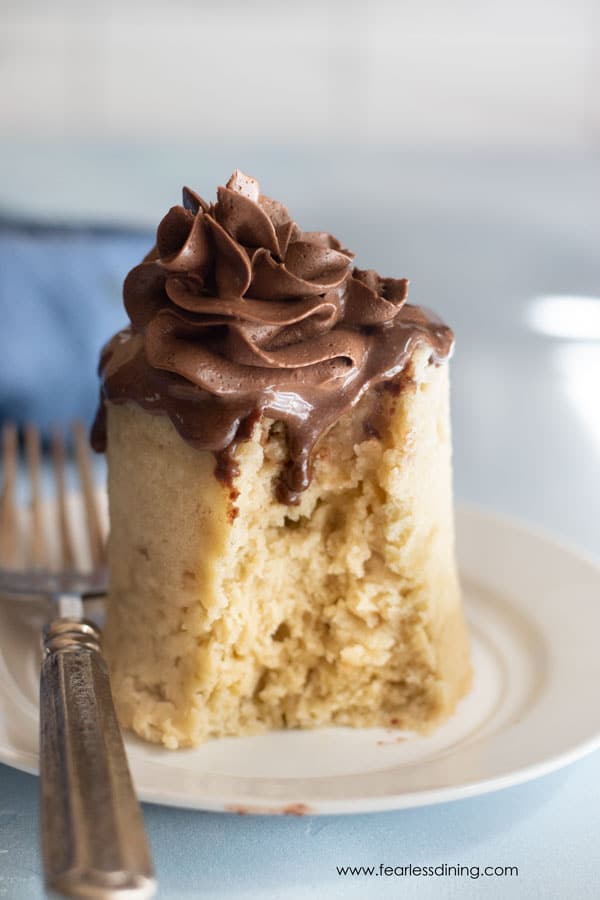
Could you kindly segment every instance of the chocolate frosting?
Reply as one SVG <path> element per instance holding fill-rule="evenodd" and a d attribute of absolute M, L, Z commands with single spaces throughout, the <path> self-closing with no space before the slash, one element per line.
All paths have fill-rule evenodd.
<path fill-rule="evenodd" d="M 352 268 L 353 254 L 326 232 L 302 232 L 282 204 L 261 194 L 257 180 L 236 171 L 210 206 L 189 188 L 183 188 L 183 205 L 173 207 L 159 224 L 155 247 L 124 281 L 124 303 L 132 325 L 117 334 L 104 349 L 100 360 L 101 403 L 91 437 L 95 450 L 105 449 L 104 398 L 116 403 L 133 401 L 152 413 L 167 415 L 180 434 L 195 447 L 216 452 L 216 475 L 230 482 L 237 472 L 234 455 L 238 442 L 249 438 L 254 424 L 263 414 L 286 425 L 289 459 L 277 490 L 280 501 L 293 504 L 310 482 L 310 457 L 318 438 L 371 388 L 396 378 L 406 370 L 416 345 L 428 344 L 434 364 L 449 356 L 453 343 L 452 331 L 432 313 L 406 303 L 408 280 L 380 277 L 375 271 Z"/>

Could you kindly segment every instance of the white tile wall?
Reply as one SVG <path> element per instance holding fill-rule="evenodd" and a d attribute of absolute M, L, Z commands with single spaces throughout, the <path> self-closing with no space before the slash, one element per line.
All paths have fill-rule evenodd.
<path fill-rule="evenodd" d="M 0 132 L 4 137 L 157 141 L 262 140 L 303 145 L 351 141 L 356 144 L 487 148 L 552 152 L 593 150 L 600 140 L 600 69 L 595 61 L 600 44 L 600 17 L 592 0 L 425 0 L 345 0 L 301 0 L 296 3 L 227 1 L 215 4 L 162 0 L 109 0 L 103 3 L 4 0 L 0 14 Z"/>

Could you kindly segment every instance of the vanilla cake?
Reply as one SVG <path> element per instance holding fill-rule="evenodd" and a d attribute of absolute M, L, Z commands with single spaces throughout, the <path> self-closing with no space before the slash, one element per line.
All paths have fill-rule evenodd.
<path fill-rule="evenodd" d="M 108 343 L 101 360 L 102 399 L 93 434 L 94 447 L 107 452 L 111 532 L 109 542 L 110 586 L 104 639 L 120 723 L 147 739 L 174 748 L 198 744 L 209 737 L 328 725 L 392 727 L 426 732 L 450 715 L 471 682 L 469 647 L 454 559 L 448 364 L 453 342 L 451 330 L 430 312 L 406 302 L 407 282 L 352 267 L 352 254 L 329 234 L 301 231 L 284 206 L 262 195 L 255 180 L 236 172 L 211 205 L 186 188 L 183 205 L 171 209 L 158 228 L 156 246 L 125 280 L 124 297 L 131 324 Z"/>

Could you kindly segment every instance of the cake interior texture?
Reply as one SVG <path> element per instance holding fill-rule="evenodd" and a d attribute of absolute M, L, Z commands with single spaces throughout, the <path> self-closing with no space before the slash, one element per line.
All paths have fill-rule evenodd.
<path fill-rule="evenodd" d="M 454 558 L 447 363 L 432 365 L 428 348 L 417 349 L 401 390 L 371 390 L 320 439 L 313 457 L 312 481 L 295 506 L 277 501 L 274 486 L 288 457 L 283 426 L 264 417 L 235 452 L 240 473 L 229 486 L 215 478 L 215 455 L 186 444 L 165 415 L 151 415 L 132 403 L 108 404 L 108 438 L 111 582 L 105 638 L 119 720 L 144 738 L 173 748 L 197 744 L 210 737 L 251 734 L 270 729 L 324 726 L 385 726 L 426 732 L 449 715 L 470 684 L 469 649 Z"/>

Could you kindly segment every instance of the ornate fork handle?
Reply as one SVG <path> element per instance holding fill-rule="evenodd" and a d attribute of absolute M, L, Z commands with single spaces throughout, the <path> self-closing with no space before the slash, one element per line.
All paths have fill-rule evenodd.
<path fill-rule="evenodd" d="M 121 897 L 144 898 L 154 896 L 156 887 L 140 809 L 133 788 L 111 695 L 107 668 L 101 652 L 99 630 L 95 624 L 83 619 L 60 618 L 50 623 L 44 631 L 44 655 L 40 685 L 41 829 L 48 887 L 72 897 L 101 898 Z"/>

